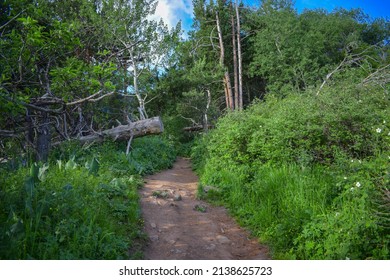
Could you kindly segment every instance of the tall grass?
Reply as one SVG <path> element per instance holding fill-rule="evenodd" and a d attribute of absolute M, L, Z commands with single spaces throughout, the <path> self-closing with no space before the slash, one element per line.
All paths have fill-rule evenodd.
<path fill-rule="evenodd" d="M 322 167 L 304 168 L 294 164 L 284 164 L 278 167 L 272 166 L 264 166 L 257 168 L 252 179 L 246 182 L 237 168 L 220 172 L 222 179 L 218 184 L 221 190 L 219 199 L 224 201 L 232 212 L 242 224 L 249 227 L 261 240 L 271 242 L 275 251 L 282 251 L 286 248 L 292 247 L 295 236 L 301 232 L 303 227 L 313 216 L 323 214 L 330 208 L 333 198 L 337 192 L 335 185 L 335 180 L 332 176 L 324 174 Z M 203 176 L 204 185 L 209 179 Z"/>
<path fill-rule="evenodd" d="M 0 259 L 117 259 L 142 258 L 142 253 L 139 247 L 144 237 L 142 231 L 143 221 L 141 220 L 137 189 L 142 185 L 142 175 L 169 167 L 174 159 L 175 153 L 167 143 L 158 138 L 136 139 L 131 155 L 125 156 L 123 144 L 107 143 L 90 147 L 83 151 L 76 143 L 64 145 L 54 152 L 50 163 L 45 165 L 33 163 L 28 167 L 12 171 L 3 166 L 0 170 Z"/>

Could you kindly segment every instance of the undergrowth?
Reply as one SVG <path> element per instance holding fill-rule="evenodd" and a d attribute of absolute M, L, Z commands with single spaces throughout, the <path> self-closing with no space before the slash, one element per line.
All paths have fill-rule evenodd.
<path fill-rule="evenodd" d="M 80 147 L 78 143 L 71 142 L 65 143 L 52 152 L 52 157 L 48 164 L 32 163 L 14 170 L 15 166 L 2 166 L 0 170 L 0 259 L 116 259 L 143 258 L 139 246 L 145 237 L 141 230 L 143 222 L 140 216 L 139 200 L 137 189 L 143 185 L 142 176 L 171 166 L 175 158 L 175 152 L 169 144 L 158 137 L 145 137 L 134 140 L 130 154 L 125 155 L 126 143 L 114 143 L 108 142 L 87 147 Z"/>
<path fill-rule="evenodd" d="M 388 115 L 389 99 L 382 89 L 374 88 L 364 88 L 341 85 L 328 88 L 318 96 L 313 93 L 293 94 L 281 100 L 269 95 L 266 101 L 256 103 L 245 111 L 232 113 L 219 120 L 216 129 L 205 136 L 197 139 L 192 151 L 193 164 L 200 176 L 201 188 L 209 185 L 219 190 L 207 192 L 208 200 L 225 204 L 241 224 L 247 226 L 261 241 L 270 244 L 274 258 L 287 259 L 389 259 L 389 250 L 390 230 L 389 187 L 389 156 L 390 132 Z"/>

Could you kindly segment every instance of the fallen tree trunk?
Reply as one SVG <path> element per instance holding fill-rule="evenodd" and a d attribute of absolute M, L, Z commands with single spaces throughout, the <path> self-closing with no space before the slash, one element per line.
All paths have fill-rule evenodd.
<path fill-rule="evenodd" d="M 139 137 L 147 135 L 157 134 L 161 134 L 164 130 L 162 121 L 160 117 L 151 118 L 131 123 L 127 125 L 120 125 L 111 129 L 105 130 L 104 131 L 89 135 L 80 137 L 79 140 L 83 143 L 95 141 L 98 142 L 102 141 L 105 139 L 110 138 L 116 140 L 128 140 L 132 137 Z"/>
<path fill-rule="evenodd" d="M 189 132 L 193 132 L 205 130 L 205 127 L 202 125 L 196 125 L 198 126 L 185 127 L 184 126 L 183 131 Z M 212 125 L 208 125 L 207 127 L 208 129 L 212 129 L 213 127 Z"/>

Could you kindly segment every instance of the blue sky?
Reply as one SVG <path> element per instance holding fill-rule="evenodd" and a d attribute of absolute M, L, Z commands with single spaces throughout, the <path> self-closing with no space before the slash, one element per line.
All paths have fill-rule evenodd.
<path fill-rule="evenodd" d="M 296 0 L 296 8 L 300 11 L 306 8 L 310 9 L 319 8 L 323 8 L 330 11 L 337 7 L 342 7 L 347 9 L 356 8 L 361 8 L 366 13 L 375 18 L 378 17 L 382 17 L 390 19 L 390 0 L 346 0 L 342 1 L 330 0 L 321 0 L 323 1 L 315 0 Z"/>
<path fill-rule="evenodd" d="M 295 6 L 299 12 L 303 11 L 305 8 L 310 9 L 322 8 L 331 11 L 337 7 L 342 7 L 347 9 L 356 8 L 362 8 L 364 12 L 374 18 L 379 17 L 390 19 L 390 0 L 346 0 L 342 1 L 332 0 L 295 0 Z M 156 12 L 156 18 L 162 17 L 167 24 L 171 27 L 176 25 L 179 20 L 181 20 L 183 29 L 187 31 L 191 28 L 192 20 L 192 0 L 160 0 Z M 260 5 L 261 0 L 242 0 L 245 4 L 256 7 Z"/>

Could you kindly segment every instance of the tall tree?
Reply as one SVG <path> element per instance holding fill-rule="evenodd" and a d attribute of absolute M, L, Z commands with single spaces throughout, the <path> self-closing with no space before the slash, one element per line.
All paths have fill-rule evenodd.
<path fill-rule="evenodd" d="M 238 106 L 239 110 L 243 110 L 243 92 L 242 65 L 242 59 L 241 38 L 241 29 L 240 20 L 239 9 L 238 0 L 237 0 L 235 8 L 236 13 L 237 31 L 237 42 L 238 62 L 238 97 L 239 101 L 238 102 Z"/>
<path fill-rule="evenodd" d="M 226 106 L 233 111 L 234 107 L 233 96 L 231 84 L 230 77 L 227 67 L 225 65 L 225 51 L 223 39 L 223 35 L 222 33 L 220 21 L 218 13 L 218 9 L 215 13 L 216 15 L 216 24 L 218 32 L 219 43 L 220 49 L 220 61 L 219 59 L 220 67 L 225 70 L 224 71 L 224 76 L 223 81 L 224 85 L 225 93 Z"/>
<path fill-rule="evenodd" d="M 237 34 L 236 29 L 236 23 L 234 14 L 232 11 L 231 20 L 232 36 L 233 56 L 233 64 L 234 72 L 233 70 L 234 76 L 234 108 L 237 109 L 239 108 L 239 86 L 238 67 L 237 56 L 236 37 Z M 232 9 L 233 11 L 233 7 L 232 5 Z"/>

